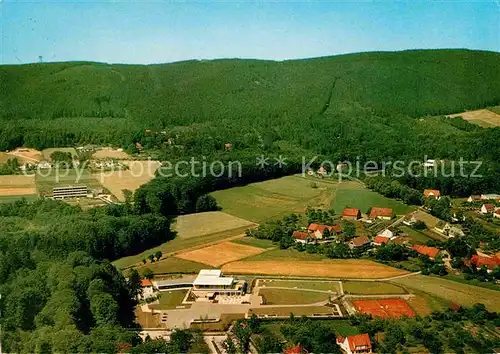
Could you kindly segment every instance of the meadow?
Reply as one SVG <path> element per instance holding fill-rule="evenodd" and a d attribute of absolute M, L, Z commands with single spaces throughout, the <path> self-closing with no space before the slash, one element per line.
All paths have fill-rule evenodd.
<path fill-rule="evenodd" d="M 57 151 L 58 152 L 70 153 L 72 157 L 74 160 L 78 158 L 78 155 L 74 147 L 58 147 L 56 148 L 49 148 L 42 150 L 42 154 L 44 159 L 48 161 L 52 161 L 51 156 L 51 154 Z"/>
<path fill-rule="evenodd" d="M 51 169 L 49 170 L 42 170 L 38 171 L 35 178 L 37 191 L 38 190 L 39 195 L 48 196 L 52 195 L 52 189 L 55 187 L 82 185 L 86 185 L 90 189 L 103 189 L 103 186 L 99 182 L 88 170 L 82 169 Z"/>
<path fill-rule="evenodd" d="M 312 304 L 328 300 L 330 294 L 319 292 L 290 289 L 270 289 L 262 288 L 259 290 L 259 294 L 263 297 L 266 305 L 293 305 Z"/>
<path fill-rule="evenodd" d="M 36 195 L 35 180 L 33 175 L 4 175 L 0 177 L 0 196 L 10 198 L 15 197 L 32 196 Z"/>
<path fill-rule="evenodd" d="M 296 280 L 270 279 L 259 279 L 258 286 L 262 288 L 274 287 L 293 288 L 313 290 L 325 291 L 329 291 L 337 293 L 341 292 L 340 291 L 340 286 L 338 282 L 333 281 L 318 281 Z"/>
<path fill-rule="evenodd" d="M 442 278 L 419 275 L 392 280 L 391 282 L 395 284 L 402 285 L 412 291 L 415 290 L 427 293 L 434 296 L 466 306 L 471 306 L 477 303 L 482 303 L 491 311 L 500 311 L 500 293 L 497 291 L 449 280 Z"/>
<path fill-rule="evenodd" d="M 384 282 L 373 282 L 351 281 L 344 281 L 343 284 L 344 294 L 361 295 L 368 295 L 391 294 L 407 294 L 404 288 L 396 285 Z"/>

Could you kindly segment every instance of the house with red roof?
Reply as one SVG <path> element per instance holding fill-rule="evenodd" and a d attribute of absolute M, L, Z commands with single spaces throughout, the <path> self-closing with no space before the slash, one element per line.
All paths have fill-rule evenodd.
<path fill-rule="evenodd" d="M 359 209 L 355 208 L 346 208 L 343 210 L 342 219 L 347 220 L 353 220 L 351 221 L 357 220 L 361 217 L 361 213 Z"/>
<path fill-rule="evenodd" d="M 370 245 L 370 239 L 366 236 L 360 236 L 354 238 L 349 242 L 348 246 L 351 250 L 356 249 L 361 249 Z"/>
<path fill-rule="evenodd" d="M 424 192 L 424 196 L 425 198 L 434 197 L 435 199 L 439 199 L 440 197 L 440 191 L 438 190 L 429 189 L 425 189 Z"/>
<path fill-rule="evenodd" d="M 373 219 L 391 220 L 393 216 L 393 210 L 390 208 L 376 207 L 372 207 L 370 211 L 369 217 Z"/>
<path fill-rule="evenodd" d="M 415 244 L 412 248 L 414 250 L 418 253 L 422 255 L 426 255 L 427 256 L 431 259 L 435 259 L 438 254 L 439 254 L 440 250 L 434 247 L 427 247 L 429 246 Z"/>
<path fill-rule="evenodd" d="M 482 214 L 486 214 L 493 213 L 495 209 L 495 208 L 494 204 L 488 203 L 484 204 L 483 204 L 480 210 L 480 211 Z"/>
<path fill-rule="evenodd" d="M 377 235 L 374 239 L 372 243 L 372 245 L 377 246 L 377 247 L 382 245 L 383 244 L 387 244 L 390 240 L 390 238 L 385 236 L 379 235 Z"/>
<path fill-rule="evenodd" d="M 139 300 L 148 298 L 153 296 L 155 291 L 155 289 L 153 283 L 148 279 L 142 279 L 140 285 L 142 292 L 142 294 L 138 295 L 139 299 Z"/>
<path fill-rule="evenodd" d="M 337 337 L 337 345 L 339 345 L 342 350 L 348 354 L 372 354 L 372 346 L 370 338 L 367 333 L 357 335 L 344 337 Z"/>
<path fill-rule="evenodd" d="M 287 354 L 299 354 L 306 353 L 306 352 L 302 347 L 301 345 L 294 345 L 296 346 L 292 346 L 285 349 L 284 353 Z"/>
<path fill-rule="evenodd" d="M 475 266 L 478 270 L 482 268 L 484 266 L 486 266 L 488 273 L 492 272 L 495 268 L 496 267 L 500 267 L 500 258 L 496 257 L 491 257 L 484 255 L 478 255 L 476 254 L 471 257 L 471 259 L 470 263 Z"/>
<path fill-rule="evenodd" d="M 316 242 L 316 239 L 314 235 L 304 231 L 294 231 L 292 235 L 292 237 L 296 243 L 300 243 L 304 244 L 314 242 L 312 243 Z"/>
<path fill-rule="evenodd" d="M 496 210 L 495 210 L 493 214 L 494 217 L 499 218 L 500 218 L 500 208 Z"/>
<path fill-rule="evenodd" d="M 332 237 L 342 232 L 342 229 L 340 225 L 335 225 L 333 226 L 314 223 L 311 223 L 308 227 L 308 231 L 311 235 L 312 233 L 316 239 L 323 239 L 325 231 L 326 230 L 328 230 L 331 237 Z"/>

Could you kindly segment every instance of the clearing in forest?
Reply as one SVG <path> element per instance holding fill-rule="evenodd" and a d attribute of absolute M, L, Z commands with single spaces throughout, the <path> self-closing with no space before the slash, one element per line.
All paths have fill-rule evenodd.
<path fill-rule="evenodd" d="M 106 171 L 94 174 L 95 178 L 101 182 L 103 186 L 107 189 L 120 201 L 125 201 L 123 190 L 129 190 L 133 192 L 141 186 L 154 178 L 156 171 L 160 165 L 160 161 L 147 160 L 143 161 L 135 160 L 123 160 L 121 162 L 130 168 L 126 170 Z"/>
<path fill-rule="evenodd" d="M 295 259 L 253 261 L 237 261 L 225 264 L 222 268 L 223 272 L 235 274 L 255 274 L 268 275 L 326 277 L 335 278 L 368 279 L 375 279 L 386 278 L 406 274 L 406 271 L 391 267 L 368 260 L 356 259 L 330 259 L 319 261 L 307 261 Z"/>
<path fill-rule="evenodd" d="M 131 158 L 132 157 L 122 150 L 124 149 L 103 148 L 95 152 L 92 156 L 93 159 L 126 159 L 130 160 Z"/>
<path fill-rule="evenodd" d="M 243 245 L 231 242 L 218 243 L 218 244 L 195 250 L 177 254 L 176 257 L 179 258 L 205 264 L 216 267 L 226 263 L 238 260 L 264 252 L 264 249 L 250 246 Z"/>
<path fill-rule="evenodd" d="M 450 115 L 448 117 L 452 118 L 460 116 L 465 120 L 478 125 L 485 128 L 489 127 L 500 126 L 500 115 L 491 110 L 487 109 L 481 109 L 479 110 L 468 111 L 464 112 Z"/>

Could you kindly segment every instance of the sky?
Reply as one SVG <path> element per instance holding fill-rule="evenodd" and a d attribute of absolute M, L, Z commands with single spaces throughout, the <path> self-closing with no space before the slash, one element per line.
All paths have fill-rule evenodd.
<path fill-rule="evenodd" d="M 110 1 L 104 0 L 38 1 L 0 0 L 0 64 L 18 64 L 39 61 L 39 55 L 44 62 L 85 60 L 112 63 L 132 63 L 143 64 L 171 62 L 192 59 L 237 58 L 251 58 L 280 60 L 324 56 L 354 52 L 432 48 L 464 48 L 500 51 L 500 1 L 465 2 L 461 1 L 397 1 L 261 1 L 257 2 L 225 1 Z"/>

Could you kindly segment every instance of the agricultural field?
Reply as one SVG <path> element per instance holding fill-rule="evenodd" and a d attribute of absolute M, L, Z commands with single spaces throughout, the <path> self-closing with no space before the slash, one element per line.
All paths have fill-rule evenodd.
<path fill-rule="evenodd" d="M 344 281 L 343 284 L 344 294 L 361 295 L 370 295 L 393 294 L 407 294 L 404 288 L 401 287 L 394 284 L 383 282 L 374 282 L 352 281 Z"/>
<path fill-rule="evenodd" d="M 66 148 L 49 148 L 42 150 L 42 154 L 44 159 L 48 161 L 52 161 L 51 156 L 51 154 L 57 151 L 67 153 L 71 153 L 73 160 L 77 159 L 78 155 L 75 149 L 75 148 L 68 147 Z"/>
<path fill-rule="evenodd" d="M 14 157 L 18 158 L 19 161 L 23 163 L 28 162 L 37 163 L 42 160 L 44 159 L 42 152 L 39 151 L 34 149 L 28 148 L 18 148 L 14 150 L 7 153 L 10 157 Z"/>
<path fill-rule="evenodd" d="M 32 202 L 38 199 L 38 196 L 36 195 L 18 195 L 14 196 L 0 196 L 0 203 L 9 203 L 24 199 L 29 202 Z"/>
<path fill-rule="evenodd" d="M 293 305 L 312 304 L 328 300 L 329 298 L 329 293 L 310 291 L 291 289 L 269 289 L 261 288 L 258 293 L 263 297 L 265 305 Z"/>
<path fill-rule="evenodd" d="M 466 120 L 470 122 L 478 125 L 484 128 L 500 126 L 500 114 L 498 106 L 490 109 L 484 109 L 469 111 L 464 112 L 450 115 L 447 117 L 453 118 L 459 116 Z"/>
<path fill-rule="evenodd" d="M 177 233 L 175 238 L 160 245 L 133 256 L 124 257 L 113 262 L 118 268 L 124 269 L 136 265 L 140 265 L 142 260 L 151 254 L 161 250 L 164 255 L 172 255 L 179 252 L 184 252 L 233 239 L 243 238 L 245 230 L 254 224 L 247 222 L 245 226 L 241 226 L 234 228 L 230 228 L 238 225 L 245 224 L 242 220 L 220 212 L 209 212 L 178 216 L 174 227 Z M 164 268 L 161 264 L 164 260 L 160 260 L 154 267 Z M 196 217 L 201 217 L 202 222 L 196 220 Z M 221 225 L 227 225 L 225 229 L 221 229 Z M 191 221 L 191 225 L 196 225 L 196 227 L 191 227 L 188 221 Z"/>
<path fill-rule="evenodd" d="M 84 169 L 52 169 L 45 171 L 39 171 L 36 175 L 35 182 L 36 180 L 36 187 L 40 195 L 52 195 L 52 189 L 55 187 L 75 185 L 85 185 L 90 189 L 102 189 L 103 187 L 95 177 L 88 171 Z"/>
<path fill-rule="evenodd" d="M 349 181 L 338 183 L 338 187 L 332 203 L 332 209 L 334 209 L 336 214 L 341 214 L 344 208 L 349 207 L 357 208 L 363 213 L 367 213 L 370 208 L 374 206 L 392 208 L 396 215 L 402 215 L 407 214 L 415 209 L 396 200 L 388 198 L 363 186 L 363 185 L 357 182 Z"/>
<path fill-rule="evenodd" d="M 213 192 L 212 196 L 216 198 L 218 205 L 221 206 L 224 212 L 255 222 L 259 223 L 269 219 L 278 219 L 287 214 L 294 213 L 303 213 L 308 206 L 315 207 L 324 207 L 328 208 L 335 193 L 336 186 L 336 182 L 331 180 L 325 180 L 309 177 L 303 177 L 299 175 L 288 176 L 277 179 L 254 183 L 244 186 Z"/>
<path fill-rule="evenodd" d="M 235 274 L 257 274 L 268 275 L 326 277 L 336 278 L 367 279 L 378 279 L 396 276 L 406 274 L 406 271 L 383 265 L 369 260 L 353 259 L 346 260 L 334 259 L 330 259 L 319 261 L 308 261 L 297 259 L 283 259 L 285 260 L 251 261 L 246 260 L 227 263 L 222 268 L 223 272 Z"/>
<path fill-rule="evenodd" d="M 441 278 L 421 275 L 408 277 L 392 280 L 391 283 L 402 285 L 406 288 L 413 291 L 413 289 L 462 305 L 467 306 L 471 306 L 477 303 L 482 303 L 491 311 L 500 311 L 500 292 L 484 288 L 457 282 Z"/>
<path fill-rule="evenodd" d="M 218 211 L 211 212 L 207 212 L 184 215 L 177 217 L 173 226 L 173 230 L 177 232 L 179 237 L 186 239 L 199 236 L 222 232 L 222 231 L 235 229 L 248 228 L 255 226 L 255 224 L 246 220 Z"/>
<path fill-rule="evenodd" d="M 270 250 L 263 253 L 250 257 L 245 260 L 250 261 L 287 261 L 290 259 L 308 261 L 320 261 L 328 259 L 325 255 L 317 253 L 300 252 L 293 248 L 284 249 L 277 248 Z"/>
<path fill-rule="evenodd" d="M 131 156 L 129 155 L 121 149 L 105 148 L 103 148 L 99 150 L 92 154 L 92 158 L 95 159 L 111 159 L 130 160 Z"/>
<path fill-rule="evenodd" d="M 328 291 L 338 293 L 340 293 L 340 286 L 339 282 L 333 281 L 320 281 L 298 280 L 292 280 L 270 279 L 259 279 L 258 287 L 263 288 L 269 288 L 274 287 L 305 289 L 311 290 Z"/>
<path fill-rule="evenodd" d="M 36 194 L 35 177 L 26 175 L 5 175 L 0 177 L 0 197 L 7 197 L 7 199 L 15 197 L 26 197 L 35 196 Z"/>
<path fill-rule="evenodd" d="M 210 266 L 217 267 L 223 264 L 252 256 L 264 252 L 264 249 L 230 242 L 223 242 L 218 244 L 195 250 L 177 254 L 176 257 L 187 260 L 210 265 Z"/>
<path fill-rule="evenodd" d="M 142 185 L 148 182 L 155 177 L 155 173 L 161 163 L 157 161 L 124 160 L 120 162 L 129 167 L 129 169 L 125 170 L 105 171 L 94 174 L 94 177 L 120 201 L 124 201 L 125 199 L 123 192 L 125 189 L 133 192 Z"/>
<path fill-rule="evenodd" d="M 266 249 L 273 249 L 277 247 L 271 240 L 262 239 L 258 239 L 253 237 L 242 237 L 244 238 L 235 239 L 231 241 L 231 242 L 239 244 L 251 246 Z"/>

